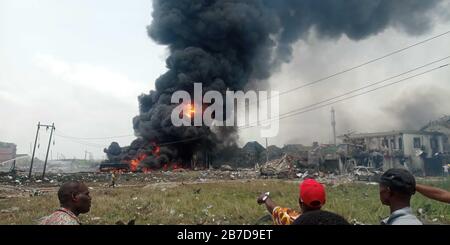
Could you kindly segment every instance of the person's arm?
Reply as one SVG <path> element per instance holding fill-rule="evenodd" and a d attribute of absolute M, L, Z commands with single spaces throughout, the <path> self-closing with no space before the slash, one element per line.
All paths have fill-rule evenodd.
<path fill-rule="evenodd" d="M 416 190 L 423 195 L 431 199 L 436 200 L 442 202 L 449 203 L 450 205 L 450 192 L 439 188 L 429 186 L 418 184 L 416 184 Z"/>
<path fill-rule="evenodd" d="M 271 200 L 270 197 L 266 196 L 266 194 L 264 193 L 260 195 L 257 200 L 257 203 L 261 205 L 262 204 L 264 203 L 268 211 L 272 216 L 274 208 L 277 206 L 276 203 Z M 265 197 L 265 201 L 264 199 Z"/>

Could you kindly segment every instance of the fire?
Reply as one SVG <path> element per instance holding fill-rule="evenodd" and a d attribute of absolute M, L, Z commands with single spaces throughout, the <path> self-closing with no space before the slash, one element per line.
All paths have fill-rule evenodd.
<path fill-rule="evenodd" d="M 152 152 L 153 155 L 160 156 L 160 147 L 155 145 L 154 144 L 154 148 Z"/>
<path fill-rule="evenodd" d="M 146 167 L 142 169 L 143 173 L 147 174 L 152 172 L 152 170 L 153 169 L 149 168 Z"/>
<path fill-rule="evenodd" d="M 177 163 L 170 163 L 168 164 L 164 164 L 162 168 L 164 172 L 165 171 L 169 171 L 172 170 L 181 169 L 182 167 L 182 165 Z"/>
<path fill-rule="evenodd" d="M 194 117 L 193 116 L 196 112 L 194 105 L 190 104 L 187 104 L 185 109 L 184 112 L 185 110 L 185 115 L 190 118 Z"/>
<path fill-rule="evenodd" d="M 149 156 L 150 155 L 148 155 L 144 153 L 140 153 L 137 158 L 134 159 L 129 162 L 130 170 L 132 172 L 136 172 L 138 169 L 140 163 Z M 162 170 L 165 171 L 173 170 L 182 168 L 182 165 L 178 163 L 167 163 L 162 166 Z M 152 147 L 151 154 L 154 156 L 159 157 L 160 155 L 161 148 L 155 143 L 151 143 Z M 154 169 L 148 167 L 144 167 L 140 170 L 145 173 L 151 173 Z"/>
<path fill-rule="evenodd" d="M 145 154 L 139 154 L 138 158 L 136 159 L 131 160 L 130 165 L 130 169 L 132 172 L 136 172 L 139 165 L 141 161 L 142 161 L 147 158 L 147 155 Z"/>

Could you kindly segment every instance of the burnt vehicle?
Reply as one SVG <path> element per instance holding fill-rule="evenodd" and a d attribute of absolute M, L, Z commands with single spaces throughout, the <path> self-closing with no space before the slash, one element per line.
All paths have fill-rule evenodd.
<path fill-rule="evenodd" d="M 371 167 L 361 166 L 357 166 L 353 168 L 353 173 L 355 177 L 358 181 L 378 181 L 383 172 Z"/>
<path fill-rule="evenodd" d="M 102 163 L 101 165 L 100 163 L 99 170 L 101 172 L 111 172 L 115 171 L 126 172 L 130 172 L 131 170 L 129 164 L 123 163 Z"/>

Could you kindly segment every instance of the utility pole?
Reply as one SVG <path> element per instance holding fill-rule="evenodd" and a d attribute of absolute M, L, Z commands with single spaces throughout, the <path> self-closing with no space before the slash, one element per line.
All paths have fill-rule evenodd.
<path fill-rule="evenodd" d="M 87 153 L 88 153 L 86 149 L 85 152 L 83 153 L 85 153 L 84 158 L 85 162 L 87 159 Z"/>
<path fill-rule="evenodd" d="M 47 127 L 48 128 L 46 129 L 51 128 L 51 130 L 49 140 L 48 146 L 46 154 L 45 163 L 44 161 L 44 166 L 43 170 L 42 179 L 44 179 L 45 175 L 46 168 L 49 152 L 52 138 L 53 132 L 55 129 L 54 124 L 53 122 L 51 126 L 47 125 L 42 125 Z"/>
<path fill-rule="evenodd" d="M 267 163 L 269 158 L 268 155 L 268 150 L 269 152 L 268 145 L 268 139 L 267 138 L 265 139 L 266 143 L 266 163 Z"/>
<path fill-rule="evenodd" d="M 14 159 L 11 169 L 11 171 L 10 172 L 14 174 L 15 174 L 16 163 L 16 159 Z"/>
<path fill-rule="evenodd" d="M 32 170 L 33 166 L 34 159 L 36 146 L 38 137 L 39 131 L 41 124 L 40 126 L 40 122 L 38 122 L 36 135 L 35 139 L 34 146 L 32 154 L 30 167 L 29 174 L 28 178 L 31 179 Z"/>
<path fill-rule="evenodd" d="M 336 126 L 335 115 L 335 111 L 333 107 L 332 106 L 331 115 L 331 121 L 333 136 L 333 144 L 336 145 Z"/>

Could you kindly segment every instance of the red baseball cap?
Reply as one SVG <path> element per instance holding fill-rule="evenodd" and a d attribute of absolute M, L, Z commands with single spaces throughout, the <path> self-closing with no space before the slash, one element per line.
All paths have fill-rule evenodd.
<path fill-rule="evenodd" d="M 299 185 L 300 193 L 299 192 L 300 199 L 303 203 L 309 207 L 314 208 L 320 208 L 325 204 L 326 200 L 326 195 L 324 186 L 315 180 L 313 179 L 306 179 Z"/>

